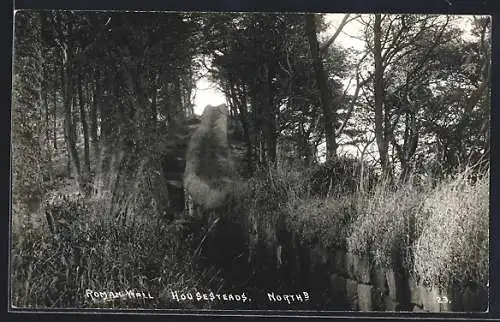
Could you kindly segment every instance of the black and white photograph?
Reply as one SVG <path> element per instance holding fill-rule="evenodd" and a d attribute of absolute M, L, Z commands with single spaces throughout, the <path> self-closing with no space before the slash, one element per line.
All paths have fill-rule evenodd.
<path fill-rule="evenodd" d="M 121 11 L 56 10 L 16 10 L 14 16 L 11 127 L 11 201 L 9 251 L 9 308 L 17 310 L 73 310 L 191 312 L 489 312 L 491 49 L 491 15 L 439 14 Z"/>

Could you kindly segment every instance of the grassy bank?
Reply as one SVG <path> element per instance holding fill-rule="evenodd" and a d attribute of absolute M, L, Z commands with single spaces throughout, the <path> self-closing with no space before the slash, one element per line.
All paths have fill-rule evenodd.
<path fill-rule="evenodd" d="M 226 236 L 245 237 L 247 249 L 233 250 L 241 263 L 250 263 L 252 275 L 264 270 L 262 253 L 271 253 L 276 258 L 279 245 L 296 242 L 309 246 L 320 245 L 326 248 L 339 248 L 361 254 L 367 254 L 375 264 L 383 267 L 392 265 L 394 250 L 403 254 L 403 267 L 408 273 L 427 284 L 442 285 L 453 283 L 485 285 L 488 279 L 489 174 L 484 174 L 475 182 L 469 181 L 466 172 L 434 185 L 410 182 L 393 185 L 381 182 L 368 191 L 340 192 L 324 197 L 313 193 L 310 184 L 310 173 L 291 169 L 280 169 L 260 173 L 239 187 L 236 198 L 218 215 L 231 219 L 230 232 L 225 232 L 223 228 L 216 231 L 222 243 L 229 247 Z M 66 190 L 67 199 L 51 205 L 51 212 L 57 214 L 55 235 L 50 232 L 40 210 L 38 221 L 15 221 L 13 226 L 11 262 L 12 299 L 14 306 L 38 308 L 42 307 L 171 308 L 218 308 L 210 301 L 177 301 L 172 296 L 172 291 L 184 294 L 208 291 L 223 291 L 227 284 L 220 270 L 198 263 L 199 249 L 209 244 L 210 237 L 200 245 L 200 232 L 179 221 L 169 223 L 146 209 L 125 223 L 107 214 L 110 198 L 105 193 L 88 199 Z M 117 299 L 110 301 L 96 301 L 86 295 L 88 290 L 108 292 L 135 290 L 151 295 L 152 299 Z M 228 255 L 215 244 L 215 248 L 202 254 Z M 14 218 L 21 218 L 26 209 L 14 209 Z M 252 281 L 249 277 L 233 274 L 233 278 Z M 293 232 L 294 239 L 283 238 L 288 232 Z"/>
<path fill-rule="evenodd" d="M 280 225 L 285 217 L 286 229 L 296 234 L 301 243 L 309 246 L 320 245 L 326 248 L 339 248 L 359 254 L 367 254 L 374 264 L 381 267 L 391 267 L 396 259 L 406 272 L 425 284 L 445 286 L 451 283 L 484 285 L 488 282 L 489 220 L 489 173 L 484 173 L 474 180 L 470 180 L 467 171 L 435 184 L 413 180 L 395 184 L 380 181 L 370 191 L 335 194 L 325 198 L 313 194 L 307 184 L 309 178 L 306 172 L 278 171 L 260 180 L 250 182 L 251 202 L 247 203 L 249 218 L 255 218 L 257 239 L 271 249 L 278 247 L 277 236 L 279 231 L 284 229 Z"/>

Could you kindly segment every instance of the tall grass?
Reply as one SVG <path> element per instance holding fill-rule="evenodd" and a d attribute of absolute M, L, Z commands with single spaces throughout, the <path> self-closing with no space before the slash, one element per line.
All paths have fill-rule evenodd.
<path fill-rule="evenodd" d="M 411 180 L 394 186 L 381 182 L 371 193 L 352 195 L 356 200 L 356 220 L 352 223 L 348 244 L 350 250 L 370 255 L 376 265 L 387 267 L 394 265 L 395 254 L 399 254 L 399 260 L 408 273 L 427 285 L 438 285 L 444 288 L 451 283 L 480 285 L 485 286 L 488 280 L 489 226 L 489 172 L 482 173 L 477 180 L 470 180 L 470 174 L 468 170 L 435 184 L 414 184 Z"/>
<path fill-rule="evenodd" d="M 312 195 L 308 189 L 311 172 L 290 169 L 268 170 L 262 178 L 250 180 L 251 196 L 246 202 L 248 215 L 255 221 L 254 243 L 260 242 L 267 245 L 266 249 L 271 250 L 278 248 L 279 231 L 283 229 L 283 221 L 279 218 L 285 218 L 286 229 L 299 236 L 302 243 L 313 246 L 318 244 L 326 248 L 343 248 L 355 253 L 368 255 L 374 264 L 381 267 L 392 267 L 397 264 L 423 283 L 444 286 L 450 283 L 466 283 L 485 286 L 488 278 L 488 268 L 489 176 L 487 172 L 478 175 L 476 180 L 471 180 L 469 170 L 436 184 L 431 181 L 408 180 L 400 183 L 379 182 L 369 191 L 344 192 L 340 190 L 325 198 Z"/>
<path fill-rule="evenodd" d="M 377 266 L 390 267 L 396 261 L 402 261 L 403 266 L 410 267 L 410 247 L 416 236 L 415 219 L 422 215 L 422 209 L 428 187 L 419 187 L 409 181 L 393 185 L 387 181 L 380 181 L 371 192 L 354 194 L 352 197 L 356 206 L 355 220 L 352 225 L 347 241 L 349 250 L 357 253 L 368 254 Z M 403 258 L 394 258 L 399 254 Z"/>
<path fill-rule="evenodd" d="M 483 173 L 477 182 L 473 183 L 468 179 L 468 172 L 466 171 L 455 178 L 442 182 L 430 193 L 426 196 L 422 211 L 426 220 L 420 220 L 421 234 L 413 245 L 414 261 L 414 272 L 427 284 L 448 285 L 451 281 L 462 285 L 473 284 L 486 285 L 488 281 L 489 227 L 489 172 Z"/>
<path fill-rule="evenodd" d="M 55 235 L 51 235 L 42 227 L 31 227 L 22 231 L 14 231 L 11 266 L 12 296 L 12 304 L 17 307 L 48 308 L 78 308 L 95 307 L 118 308 L 178 308 L 189 307 L 196 304 L 198 308 L 207 308 L 207 303 L 179 302 L 172 299 L 171 291 L 186 292 L 194 292 L 198 289 L 206 290 L 217 285 L 217 275 L 215 271 L 201 268 L 195 263 L 192 250 L 194 237 L 188 234 L 182 225 L 168 224 L 151 213 L 143 213 L 141 217 L 122 225 L 104 211 L 102 206 L 108 202 L 100 198 L 82 201 L 70 200 L 68 204 L 73 204 L 72 220 L 57 219 L 60 221 L 59 229 Z M 132 290 L 149 293 L 154 299 L 143 300 L 117 299 L 105 302 L 100 301 L 96 302 L 85 296 L 87 289 L 95 291 L 114 292 Z M 75 208 L 82 202 L 86 204 L 88 211 L 79 213 Z M 65 209 L 71 209 L 70 205 L 65 205 Z"/>

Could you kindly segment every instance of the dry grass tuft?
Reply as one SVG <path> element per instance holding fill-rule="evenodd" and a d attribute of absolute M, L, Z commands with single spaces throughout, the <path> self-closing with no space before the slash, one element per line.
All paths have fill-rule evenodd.
<path fill-rule="evenodd" d="M 485 173 L 474 185 L 467 179 L 467 175 L 463 174 L 452 180 L 440 184 L 425 200 L 423 212 L 427 214 L 427 220 L 420 223 L 422 233 L 414 245 L 414 272 L 427 284 L 445 285 L 451 282 L 457 282 L 461 284 L 474 283 L 485 286 L 488 280 L 489 226 L 489 173 Z"/>
<path fill-rule="evenodd" d="M 354 252 L 368 254 L 377 265 L 388 267 L 393 264 L 393 256 L 399 252 L 403 252 L 403 256 L 408 255 L 409 248 L 415 237 L 414 217 L 420 214 L 425 194 L 411 183 L 403 183 L 395 187 L 390 185 L 386 182 L 382 182 L 377 185 L 372 193 L 368 193 L 353 195 L 356 206 L 357 218 L 352 225 L 352 230 L 347 241 L 349 249 Z M 407 265 L 410 263 L 402 263 Z"/>

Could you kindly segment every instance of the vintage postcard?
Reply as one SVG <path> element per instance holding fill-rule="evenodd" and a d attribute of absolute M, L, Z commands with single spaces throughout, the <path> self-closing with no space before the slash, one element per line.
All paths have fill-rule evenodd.
<path fill-rule="evenodd" d="M 208 12 L 17 10 L 14 17 L 13 74 L 11 121 L 12 207 L 10 237 L 10 310 L 83 310 L 112 309 L 129 312 L 147 309 L 162 312 L 285 312 L 488 312 L 491 73 L 491 17 L 484 15 Z"/>

